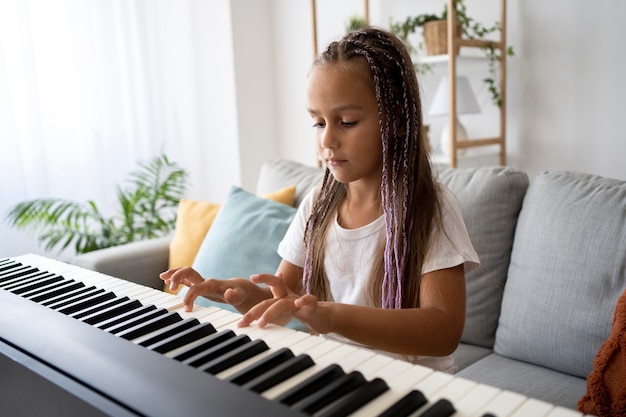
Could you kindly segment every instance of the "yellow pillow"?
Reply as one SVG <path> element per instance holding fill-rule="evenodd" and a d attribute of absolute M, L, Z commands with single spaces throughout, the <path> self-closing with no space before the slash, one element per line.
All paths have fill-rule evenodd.
<path fill-rule="evenodd" d="M 169 269 L 186 266 L 191 266 L 199 249 L 222 204 L 185 199 L 181 199 L 178 208 L 174 237 L 170 244 L 169 251 Z M 291 206 L 295 205 L 294 204 L 296 186 L 290 186 L 272 193 L 264 194 L 262 197 Z"/>

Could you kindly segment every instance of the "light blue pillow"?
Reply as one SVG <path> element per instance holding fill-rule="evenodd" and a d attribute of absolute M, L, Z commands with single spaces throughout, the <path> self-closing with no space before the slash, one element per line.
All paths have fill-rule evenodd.
<path fill-rule="evenodd" d="M 290 206 L 257 196 L 233 185 L 227 196 L 211 227 L 202 242 L 192 266 L 197 271 L 205 278 L 218 278 L 225 279 L 235 277 L 247 278 L 256 273 L 275 273 L 281 260 L 277 252 L 277 248 L 295 215 L 296 209 Z M 214 306 L 237 313 L 235 308 L 227 304 L 214 302 L 199 296 L 194 303 L 203 307 Z M 186 286 L 178 294 L 183 297 L 187 291 Z"/>

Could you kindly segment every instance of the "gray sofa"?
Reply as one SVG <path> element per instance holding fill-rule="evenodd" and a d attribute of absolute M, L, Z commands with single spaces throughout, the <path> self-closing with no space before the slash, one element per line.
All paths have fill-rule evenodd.
<path fill-rule="evenodd" d="M 470 235 L 481 260 L 481 266 L 467 275 L 467 313 L 462 342 L 454 355 L 459 369 L 459 376 L 573 409 L 586 390 L 586 377 L 592 369 L 596 353 L 609 334 L 616 301 L 626 287 L 626 182 L 573 172 L 547 172 L 539 174 L 531 182 L 525 173 L 508 167 L 484 167 L 468 169 L 445 169 L 439 177 L 458 197 Z M 97 251 L 76 257 L 70 261 L 80 266 L 157 288 L 162 286 L 157 274 L 167 268 L 169 237 Z M 321 176 L 320 169 L 284 160 L 266 162 L 261 171 L 256 192 L 261 194 L 296 184 L 296 205 Z"/>

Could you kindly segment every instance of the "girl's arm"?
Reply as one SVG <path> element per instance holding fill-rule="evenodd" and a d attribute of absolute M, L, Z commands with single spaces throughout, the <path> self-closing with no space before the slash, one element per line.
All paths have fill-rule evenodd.
<path fill-rule="evenodd" d="M 281 288 L 279 278 L 268 275 L 257 276 L 255 282 L 263 282 L 271 286 L 275 298 L 261 303 L 250 310 L 241 321 L 241 325 L 246 325 L 258 318 L 260 327 L 270 323 L 282 324 L 292 316 L 307 324 L 314 331 L 320 333 L 336 333 L 362 344 L 378 349 L 401 354 L 413 355 L 442 356 L 452 353 L 457 347 L 463 330 L 465 314 L 465 282 L 463 264 L 453 268 L 436 271 L 423 275 L 420 292 L 420 308 L 400 309 L 385 309 L 328 302 L 318 302 L 314 296 L 308 295 L 300 297 L 289 295 L 286 288 Z"/>

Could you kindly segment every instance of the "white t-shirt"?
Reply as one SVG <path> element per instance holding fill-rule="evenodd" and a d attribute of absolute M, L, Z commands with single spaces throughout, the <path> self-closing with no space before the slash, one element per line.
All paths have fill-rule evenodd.
<path fill-rule="evenodd" d="M 343 229 L 335 218 L 331 224 L 326 239 L 324 266 L 326 274 L 329 279 L 331 300 L 340 303 L 359 305 L 372 305 L 366 301 L 367 284 L 374 261 L 384 246 L 386 238 L 384 215 L 365 226 L 354 229 Z M 442 207 L 442 222 L 445 233 L 432 233 L 429 252 L 423 266 L 423 274 L 464 264 L 466 273 L 479 265 L 479 259 L 473 247 L 461 214 L 461 210 L 456 198 L 446 186 L 440 183 Z M 285 260 L 299 267 L 304 267 L 305 251 L 303 238 L 307 220 L 310 215 L 315 197 L 319 191 L 318 186 L 304 198 L 293 221 L 278 248 L 279 255 Z M 455 368 L 452 356 L 436 357 L 419 356 L 407 358 L 412 362 L 447 372 L 454 372 Z M 339 335 L 331 333 L 323 336 L 351 344 L 359 345 Z M 408 357 L 381 351 L 377 352 L 403 359 Z"/>

